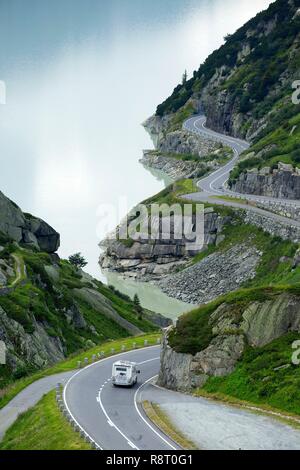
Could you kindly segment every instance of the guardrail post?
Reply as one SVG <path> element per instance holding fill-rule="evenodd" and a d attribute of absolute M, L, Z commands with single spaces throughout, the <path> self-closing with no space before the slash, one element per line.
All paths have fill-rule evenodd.
<path fill-rule="evenodd" d="M 93 354 L 92 357 L 92 362 L 95 362 L 96 360 L 96 354 Z"/>
<path fill-rule="evenodd" d="M 161 338 L 159 338 L 158 337 L 157 342 L 158 345 L 161 344 Z"/>
<path fill-rule="evenodd" d="M 89 361 L 87 357 L 85 357 L 84 360 L 84 364 L 87 365 Z"/>
<path fill-rule="evenodd" d="M 113 348 L 111 348 L 111 354 L 113 355 L 115 353 L 115 349 Z"/>
<path fill-rule="evenodd" d="M 124 345 L 123 344 L 121 349 L 123 353 L 126 349 L 126 346 Z"/>
<path fill-rule="evenodd" d="M 146 340 L 145 339 L 144 344 L 145 347 L 148 346 L 148 340 Z"/>
<path fill-rule="evenodd" d="M 135 341 L 132 345 L 133 349 L 136 349 L 136 344 Z"/>

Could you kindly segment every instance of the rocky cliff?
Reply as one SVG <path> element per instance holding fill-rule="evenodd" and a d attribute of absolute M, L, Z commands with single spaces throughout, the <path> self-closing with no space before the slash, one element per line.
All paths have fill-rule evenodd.
<path fill-rule="evenodd" d="M 261 259 L 262 253 L 254 246 L 249 246 L 242 243 L 233 246 L 225 251 L 212 253 L 194 265 L 187 268 L 180 272 L 163 278 L 156 283 L 163 292 L 172 297 L 185 302 L 195 304 L 201 304 L 206 303 L 226 293 L 235 291 L 241 285 L 255 277 L 257 268 Z"/>
<path fill-rule="evenodd" d="M 101 245 L 105 248 L 105 252 L 100 259 L 100 264 L 103 269 L 113 270 L 144 281 L 158 279 L 167 274 L 178 271 L 200 250 L 205 249 L 210 245 L 216 244 L 222 235 L 222 230 L 225 224 L 229 222 L 230 217 L 220 215 L 211 208 L 206 208 L 204 214 L 204 243 L 202 247 L 195 251 L 190 251 L 189 247 L 190 241 L 184 237 L 179 239 L 174 238 L 174 224 L 173 227 L 173 237 L 171 228 L 171 237 L 167 239 L 147 240 L 141 236 L 138 240 L 132 240 L 130 244 L 117 240 L 106 239 Z M 196 222 L 193 217 L 192 225 Z"/>
<path fill-rule="evenodd" d="M 248 194 L 252 194 L 272 197 L 276 198 L 291 199 L 295 200 L 300 199 L 300 169 L 288 164 L 278 163 L 278 168 L 272 169 L 269 167 L 265 167 L 260 170 L 255 169 L 246 171 L 239 176 L 238 179 L 231 183 L 231 188 L 234 192 Z"/>
<path fill-rule="evenodd" d="M 169 330 L 164 339 L 161 357 L 161 366 L 158 383 L 162 386 L 175 390 L 189 391 L 197 387 L 202 387 L 210 377 L 221 377 L 232 373 L 236 366 L 237 362 L 242 356 L 246 347 L 258 348 L 269 344 L 274 340 L 281 337 L 289 332 L 300 332 L 300 300 L 298 296 L 286 293 L 281 293 L 264 300 L 246 302 L 242 305 L 222 303 L 209 314 L 201 327 L 206 329 L 207 335 L 206 340 L 207 344 L 197 347 L 197 340 L 194 333 L 189 339 L 186 335 L 188 330 L 194 322 L 197 329 L 195 319 L 197 311 L 179 319 L 176 330 Z M 187 349 L 191 349 L 191 353 L 181 352 Z M 202 315 L 200 310 L 197 315 Z"/>
<path fill-rule="evenodd" d="M 28 247 L 34 247 L 40 250 L 48 253 L 52 253 L 56 252 L 60 244 L 60 237 L 58 233 L 44 221 L 29 214 L 24 214 L 18 206 L 0 192 L 0 231 L 18 243 Z"/>

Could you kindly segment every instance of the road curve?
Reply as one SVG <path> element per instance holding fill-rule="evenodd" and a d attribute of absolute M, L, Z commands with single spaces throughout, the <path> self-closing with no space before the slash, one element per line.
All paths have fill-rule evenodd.
<path fill-rule="evenodd" d="M 202 192 L 188 195 L 188 199 L 206 202 L 212 202 L 212 196 L 229 196 L 241 198 L 245 200 L 264 203 L 267 202 L 279 202 L 289 206 L 300 206 L 300 201 L 287 199 L 244 194 L 237 193 L 229 190 L 226 184 L 229 178 L 230 173 L 238 161 L 240 154 L 249 148 L 249 143 L 243 140 L 224 135 L 206 128 L 206 117 L 202 115 L 198 115 L 191 118 L 184 122 L 183 128 L 190 132 L 224 144 L 232 148 L 234 156 L 227 164 L 200 180 L 197 184 Z M 251 206 L 247 206 L 229 201 L 224 201 L 215 199 L 214 202 L 218 204 L 255 211 L 261 214 L 275 219 L 285 224 L 291 225 L 300 226 L 299 222 L 287 217 L 280 216 L 269 211 Z"/>
<path fill-rule="evenodd" d="M 248 200 L 258 202 L 279 201 L 289 205 L 296 205 L 300 206 L 300 201 L 281 198 L 279 199 L 273 197 L 261 196 L 250 194 L 242 194 L 231 191 L 225 186 L 229 178 L 231 172 L 235 166 L 241 154 L 250 147 L 250 144 L 244 140 L 239 139 L 222 134 L 211 130 L 206 127 L 206 117 L 202 115 L 198 115 L 191 118 L 184 122 L 183 127 L 186 130 L 195 134 L 206 137 L 217 142 L 220 142 L 232 148 L 235 156 L 225 165 L 199 181 L 198 181 L 197 185 L 207 197 L 218 196 L 226 196 L 241 197 Z"/>
<path fill-rule="evenodd" d="M 183 125 L 184 129 L 196 134 L 209 138 L 210 140 L 214 140 L 230 147 L 234 153 L 232 160 L 222 167 L 199 181 L 198 185 L 205 193 L 216 195 L 216 194 L 223 195 L 228 192 L 225 188 L 225 184 L 227 181 L 231 172 L 238 160 L 241 153 L 249 148 L 249 144 L 245 141 L 229 137 L 206 128 L 205 124 L 206 122 L 206 117 L 201 115 L 202 116 L 196 116 L 187 120 Z"/>
<path fill-rule="evenodd" d="M 64 389 L 64 401 L 69 412 L 77 423 L 102 450 L 163 450 L 167 451 L 180 449 L 177 445 L 164 435 L 148 420 L 143 411 L 139 401 L 141 389 L 152 378 L 158 374 L 160 362 L 160 346 L 155 346 L 120 354 L 103 360 L 93 364 L 75 373 L 69 380 Z M 141 374 L 137 385 L 132 388 L 114 388 L 111 382 L 111 376 L 112 366 L 115 361 L 122 359 L 136 362 L 140 365 Z"/>

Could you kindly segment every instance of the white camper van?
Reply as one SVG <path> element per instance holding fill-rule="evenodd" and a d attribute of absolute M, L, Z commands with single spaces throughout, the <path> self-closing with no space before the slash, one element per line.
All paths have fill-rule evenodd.
<path fill-rule="evenodd" d="M 118 386 L 131 387 L 137 383 L 137 375 L 141 372 L 137 368 L 137 364 L 133 362 L 125 361 L 118 361 L 113 364 L 112 371 L 112 382 L 114 386 Z"/>

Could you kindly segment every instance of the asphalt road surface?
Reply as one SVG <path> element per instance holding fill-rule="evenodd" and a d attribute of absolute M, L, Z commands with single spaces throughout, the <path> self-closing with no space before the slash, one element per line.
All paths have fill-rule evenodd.
<path fill-rule="evenodd" d="M 300 449 L 300 432 L 268 416 L 261 416 L 246 410 L 167 390 L 154 386 L 152 378 L 158 374 L 160 347 L 156 346 L 120 354 L 90 365 L 84 369 L 59 374 L 39 380 L 25 389 L 0 411 L 0 440 L 10 425 L 17 419 L 18 415 L 35 405 L 43 395 L 53 389 L 58 382 L 66 384 L 64 398 L 69 411 L 80 426 L 98 445 L 102 450 L 157 450 L 168 451 L 180 448 L 150 422 L 143 412 L 140 402 L 147 400 L 158 403 L 182 432 L 202 449 Z M 133 388 L 114 388 L 111 383 L 112 363 L 121 359 L 137 362 L 141 371 L 138 384 Z"/>
<path fill-rule="evenodd" d="M 129 352 L 103 360 L 77 372 L 68 382 L 64 391 L 64 399 L 66 406 L 73 418 L 88 435 L 104 450 L 175 450 L 179 447 L 165 436 L 146 419 L 140 403 L 140 394 L 144 384 L 158 374 L 160 361 L 160 345 L 143 349 Z M 141 371 L 137 385 L 131 388 L 114 387 L 111 382 L 112 366 L 114 362 L 120 358 L 138 363 Z"/>
<path fill-rule="evenodd" d="M 300 206 L 300 200 L 290 200 L 282 198 L 279 199 L 271 197 L 243 194 L 237 193 L 229 190 L 226 184 L 232 170 L 237 163 L 241 153 L 249 148 L 249 144 L 245 141 L 221 134 L 211 130 L 206 127 L 206 117 L 202 115 L 198 115 L 189 119 L 183 124 L 183 128 L 198 135 L 206 137 L 217 142 L 220 142 L 232 148 L 234 156 L 227 164 L 200 180 L 197 184 L 201 192 L 184 196 L 185 198 L 201 202 L 212 202 L 221 205 L 250 210 L 275 219 L 284 224 L 298 226 L 300 226 L 300 223 L 290 218 L 281 216 L 260 208 L 243 204 L 238 202 L 218 199 L 213 199 L 213 196 L 230 196 L 244 199 L 244 200 L 256 202 L 280 202 L 287 206 Z"/>

